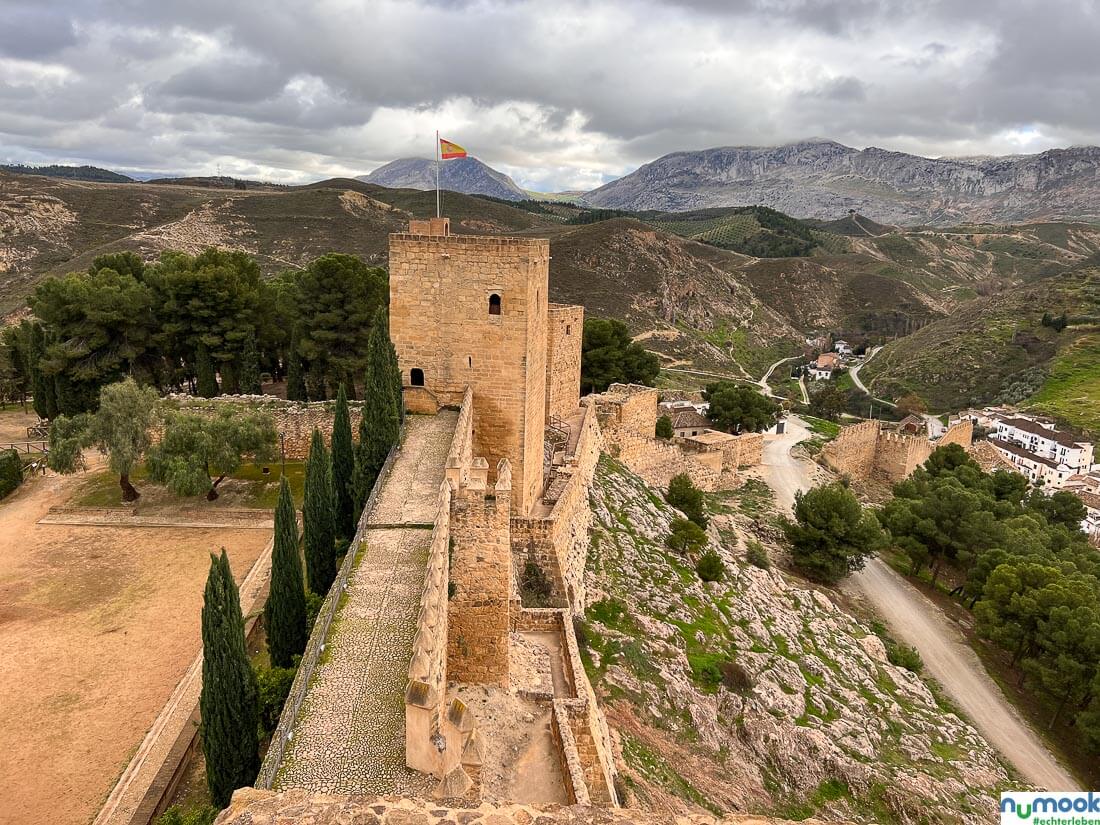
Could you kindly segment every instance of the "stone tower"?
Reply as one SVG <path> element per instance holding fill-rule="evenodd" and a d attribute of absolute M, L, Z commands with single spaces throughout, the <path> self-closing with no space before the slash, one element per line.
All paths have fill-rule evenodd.
<path fill-rule="evenodd" d="M 474 453 L 487 459 L 494 472 L 501 459 L 507 458 L 512 470 L 512 513 L 523 517 L 530 513 L 543 488 L 543 453 L 547 385 L 546 370 L 549 240 L 450 234 L 448 218 L 411 222 L 409 232 L 389 236 L 390 327 L 408 399 L 422 394 L 438 405 L 460 405 L 466 386 L 474 390 Z"/>

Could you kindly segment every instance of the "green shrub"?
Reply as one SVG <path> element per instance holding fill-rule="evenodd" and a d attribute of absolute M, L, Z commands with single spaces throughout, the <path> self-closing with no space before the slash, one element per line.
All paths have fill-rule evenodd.
<path fill-rule="evenodd" d="M 696 570 L 701 579 L 705 582 L 713 582 L 721 580 L 725 572 L 725 567 L 718 554 L 713 551 L 707 551 L 699 560 L 696 566 Z"/>
<path fill-rule="evenodd" d="M 522 573 L 520 582 L 522 602 L 524 606 L 540 608 L 549 606 L 552 589 L 551 583 L 540 566 L 534 560 L 528 560 Z"/>
<path fill-rule="evenodd" d="M 891 639 L 885 641 L 887 656 L 890 663 L 918 674 L 923 668 L 923 661 L 918 651 L 913 647 L 895 642 Z"/>
<path fill-rule="evenodd" d="M 751 564 L 761 569 L 770 569 L 771 563 L 766 548 L 761 544 L 754 540 L 749 540 L 747 543 L 746 560 Z"/>
<path fill-rule="evenodd" d="M 185 810 L 179 805 L 173 805 L 164 811 L 156 820 L 156 825 L 212 825 L 218 813 L 218 809 L 210 805 L 199 805 L 191 807 Z"/>
<path fill-rule="evenodd" d="M 666 501 L 672 506 L 682 511 L 687 518 L 702 528 L 706 528 L 708 521 L 705 511 L 705 506 L 703 494 L 693 483 L 687 474 L 678 474 L 671 479 L 666 494 Z"/>
<path fill-rule="evenodd" d="M 273 667 L 271 668 L 255 668 L 258 691 L 258 699 L 260 723 L 265 734 L 271 734 L 277 726 L 282 709 L 291 688 L 297 667 L 284 668 Z M 295 662 L 300 661 L 300 657 L 295 657 Z"/>
<path fill-rule="evenodd" d="M 666 415 L 661 415 L 656 422 L 655 433 L 656 437 L 664 439 L 671 439 L 674 434 L 671 419 Z"/>
<path fill-rule="evenodd" d="M 306 594 L 306 615 L 307 625 L 311 630 L 316 621 L 324 602 L 324 596 L 315 593 L 307 589 Z"/>
<path fill-rule="evenodd" d="M 2 499 L 17 488 L 22 482 L 22 464 L 18 454 L 15 450 L 6 450 L 0 453 L 0 499 Z"/>
<path fill-rule="evenodd" d="M 608 627 L 616 627 L 626 615 L 626 607 L 620 600 L 609 597 L 593 603 L 589 606 L 586 612 L 589 618 Z"/>
<path fill-rule="evenodd" d="M 672 550 L 682 555 L 686 555 L 702 551 L 707 545 L 707 536 L 704 530 L 696 524 L 686 519 L 676 518 L 670 524 L 671 531 L 664 542 Z"/>

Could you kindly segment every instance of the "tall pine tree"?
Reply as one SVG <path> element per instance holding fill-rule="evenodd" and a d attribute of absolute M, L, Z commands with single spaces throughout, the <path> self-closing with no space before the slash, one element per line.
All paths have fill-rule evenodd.
<path fill-rule="evenodd" d="M 207 781 L 212 803 L 220 809 L 227 805 L 235 788 L 252 785 L 259 768 L 257 683 L 248 658 L 238 590 L 234 582 L 228 559 L 223 548 L 220 558 L 212 555 L 202 611 L 203 681 L 200 702 L 203 746 L 206 764 Z"/>
<path fill-rule="evenodd" d="M 388 335 L 384 309 L 380 308 L 376 315 L 368 345 L 368 358 L 364 386 L 364 401 L 359 429 L 359 442 L 357 446 L 354 486 L 356 509 L 363 507 L 390 449 L 398 441 L 400 424 L 399 415 L 399 398 L 395 398 L 393 361 L 391 357 L 392 347 Z"/>
<path fill-rule="evenodd" d="M 332 450 L 332 477 L 336 535 L 340 538 L 351 540 L 355 527 L 352 483 L 354 472 L 354 450 L 347 397 L 344 385 L 340 384 L 337 396 L 331 444 Z"/>
<path fill-rule="evenodd" d="M 275 512 L 274 541 L 272 553 L 270 591 L 265 608 L 265 624 L 268 648 L 272 665 L 279 667 L 292 667 L 294 656 L 304 653 L 309 634 L 302 566 L 300 562 L 297 521 L 288 483 L 284 476 L 281 480 L 278 502 Z"/>
<path fill-rule="evenodd" d="M 219 390 L 212 359 L 206 345 L 200 342 L 196 350 L 195 357 L 196 387 L 197 394 L 202 397 L 211 398 L 219 395 Z"/>
<path fill-rule="evenodd" d="M 305 382 L 304 367 L 298 346 L 299 336 L 297 329 L 293 333 L 287 357 L 286 371 L 286 396 L 287 400 L 302 401 L 307 400 L 307 392 Z"/>
<path fill-rule="evenodd" d="M 335 577 L 336 571 L 335 559 L 334 512 L 332 497 L 331 463 L 320 432 L 314 429 L 306 468 L 303 515 L 305 555 L 308 584 L 311 591 L 322 597 L 326 595 Z"/>

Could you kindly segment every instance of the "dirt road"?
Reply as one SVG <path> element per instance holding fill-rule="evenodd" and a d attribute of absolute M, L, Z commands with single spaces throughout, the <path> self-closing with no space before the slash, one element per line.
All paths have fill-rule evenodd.
<path fill-rule="evenodd" d="M 1004 755 L 1027 781 L 1050 790 L 1079 790 L 1079 785 L 1048 750 L 1004 697 L 962 635 L 933 603 L 879 559 L 873 559 L 864 570 L 850 578 L 844 586 L 867 600 L 886 621 L 895 637 L 917 649 L 924 661 L 927 673 L 938 681 L 988 741 Z M 796 417 L 790 416 L 785 435 L 766 442 L 763 459 L 764 476 L 775 493 L 778 502 L 788 508 L 793 505 L 795 492 L 812 486 L 811 469 L 789 452 L 810 433 Z"/>
<path fill-rule="evenodd" d="M 852 576 L 845 586 L 861 593 L 887 621 L 895 637 L 919 650 L 927 673 L 943 685 L 953 699 L 990 743 L 1010 761 L 1027 781 L 1051 790 L 1063 791 L 1080 790 L 1078 783 L 1058 762 L 1005 698 L 959 631 L 953 627 L 934 604 L 879 559 L 872 559 L 864 570 Z"/>

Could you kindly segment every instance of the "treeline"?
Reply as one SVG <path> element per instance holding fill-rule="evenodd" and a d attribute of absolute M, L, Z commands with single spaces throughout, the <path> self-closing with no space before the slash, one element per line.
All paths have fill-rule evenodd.
<path fill-rule="evenodd" d="M 612 209 L 585 209 L 567 219 L 564 223 L 568 225 L 583 225 L 601 222 L 621 217 L 636 217 L 636 213 L 628 211 Z"/>
<path fill-rule="evenodd" d="M 287 381 L 287 397 L 295 401 L 332 399 L 342 383 L 353 398 L 366 362 L 370 334 L 377 317 L 384 320 L 388 289 L 387 273 L 348 254 L 327 254 L 271 280 L 263 280 L 257 262 L 246 253 L 209 249 L 196 256 L 168 251 L 150 266 L 130 251 L 97 257 L 88 270 L 40 282 L 28 302 L 34 316 L 3 332 L 0 368 L 9 395 L 32 396 L 37 413 L 45 419 L 95 410 L 101 388 L 128 376 L 161 392 L 184 391 L 206 396 L 259 392 L 262 373 Z"/>
<path fill-rule="evenodd" d="M 907 479 L 894 486 L 894 498 L 883 509 L 880 517 L 894 544 L 908 555 L 914 575 L 928 568 L 934 585 L 946 566 L 962 577 L 952 594 L 967 600 L 976 617 L 979 633 L 1008 651 L 1020 684 L 1047 695 L 1052 700 L 1051 729 L 1065 718 L 1077 729 L 1083 747 L 1100 754 L 1100 555 L 1080 528 L 1086 509 L 1077 497 L 1062 490 L 1049 495 L 1030 488 L 1024 476 L 1008 471 L 985 472 L 957 444 L 939 449 Z"/>

